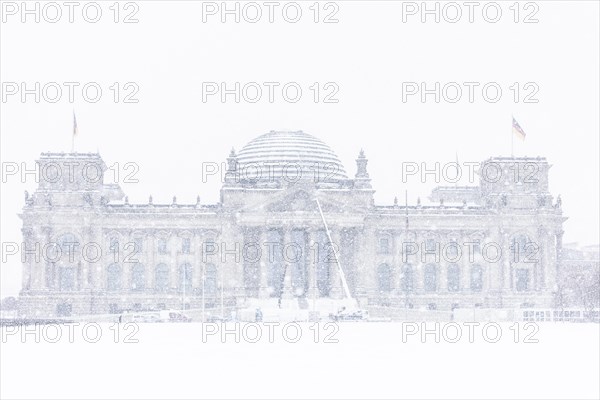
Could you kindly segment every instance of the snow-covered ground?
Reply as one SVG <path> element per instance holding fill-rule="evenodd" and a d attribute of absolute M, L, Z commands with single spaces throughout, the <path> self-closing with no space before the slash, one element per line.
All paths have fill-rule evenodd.
<path fill-rule="evenodd" d="M 436 343 L 434 334 L 426 335 L 424 344 L 419 333 L 408 335 L 412 331 L 424 328 L 419 324 L 385 323 L 342 323 L 328 326 L 323 322 L 318 325 L 307 324 L 285 325 L 229 324 L 230 333 L 222 338 L 223 325 L 191 323 L 185 324 L 94 325 L 82 326 L 48 326 L 36 332 L 32 326 L 24 338 L 21 328 L 3 327 L 1 349 L 1 398 L 310 398 L 570 398 L 599 398 L 599 324 L 541 323 L 536 326 L 510 324 L 488 325 L 484 335 L 483 324 L 472 327 L 472 344 L 469 339 L 469 324 L 439 324 L 440 343 Z M 490 342 L 495 340 L 499 327 L 502 335 L 495 344 Z M 294 344 L 298 331 L 303 335 Z M 432 322 L 425 327 L 436 330 Z M 457 339 L 458 328 L 463 335 Z"/>

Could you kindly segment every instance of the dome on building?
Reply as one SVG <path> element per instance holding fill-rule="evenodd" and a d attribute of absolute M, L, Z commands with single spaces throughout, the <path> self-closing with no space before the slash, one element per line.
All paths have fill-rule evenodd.
<path fill-rule="evenodd" d="M 237 174 L 239 179 L 244 180 L 265 182 L 286 180 L 291 182 L 311 180 L 315 182 L 334 182 L 347 179 L 345 170 L 341 162 L 329 146 L 319 139 L 302 131 L 272 131 L 256 138 L 249 142 L 237 155 Z"/>

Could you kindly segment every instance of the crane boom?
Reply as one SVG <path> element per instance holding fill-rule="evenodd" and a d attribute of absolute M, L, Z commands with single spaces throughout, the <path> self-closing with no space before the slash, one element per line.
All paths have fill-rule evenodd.
<path fill-rule="evenodd" d="M 336 247 L 333 241 L 326 221 L 318 198 L 315 198 L 322 221 L 324 225 L 327 236 L 332 246 L 334 257 L 338 268 L 344 294 L 347 299 L 352 299 L 351 295 L 344 272 L 339 261 Z M 356 300 L 356 301 L 358 305 L 358 300 Z"/>

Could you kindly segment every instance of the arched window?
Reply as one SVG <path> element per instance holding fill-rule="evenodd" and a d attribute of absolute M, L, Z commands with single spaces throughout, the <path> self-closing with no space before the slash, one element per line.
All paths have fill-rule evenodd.
<path fill-rule="evenodd" d="M 74 267 L 61 267 L 59 270 L 59 287 L 60 291 L 75 291 L 75 279 L 76 271 Z"/>
<path fill-rule="evenodd" d="M 388 264 L 380 264 L 378 267 L 378 287 L 380 293 L 389 292 L 392 290 L 392 270 Z"/>
<path fill-rule="evenodd" d="M 205 265 L 204 286 L 205 296 L 213 297 L 217 295 L 217 270 L 215 265 L 211 263 Z"/>
<path fill-rule="evenodd" d="M 180 291 L 191 292 L 192 288 L 193 267 L 190 263 L 185 263 L 180 266 L 179 271 L 179 287 Z"/>
<path fill-rule="evenodd" d="M 122 270 L 119 264 L 110 264 L 107 270 L 107 291 L 116 291 L 121 290 L 122 286 Z"/>
<path fill-rule="evenodd" d="M 437 289 L 437 266 L 433 264 L 429 264 L 424 267 L 424 290 L 428 292 L 435 292 Z"/>
<path fill-rule="evenodd" d="M 155 289 L 160 292 L 165 292 L 169 290 L 170 281 L 169 276 L 169 267 L 165 264 L 160 264 L 156 265 L 155 272 Z"/>
<path fill-rule="evenodd" d="M 411 292 L 413 289 L 413 274 L 412 265 L 408 264 L 403 264 L 402 269 L 400 280 L 400 287 L 403 292 Z"/>
<path fill-rule="evenodd" d="M 470 280 L 470 286 L 471 290 L 475 292 L 479 292 L 482 290 L 483 286 L 483 269 L 480 265 L 475 265 L 471 267 Z"/>
<path fill-rule="evenodd" d="M 456 292 L 460 290 L 460 270 L 458 265 L 454 264 L 449 264 L 447 271 L 447 283 L 448 291 L 452 292 Z"/>
<path fill-rule="evenodd" d="M 145 289 L 145 267 L 141 264 L 135 264 L 132 266 L 131 277 L 131 290 L 136 291 L 140 291 Z"/>

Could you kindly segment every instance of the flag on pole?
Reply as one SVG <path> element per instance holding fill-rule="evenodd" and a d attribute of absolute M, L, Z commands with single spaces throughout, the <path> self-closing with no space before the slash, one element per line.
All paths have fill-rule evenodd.
<path fill-rule="evenodd" d="M 524 131 L 515 119 L 513 116 L 512 121 L 512 128 L 513 134 L 515 134 L 519 139 L 524 140 L 526 136 L 525 132 Z"/>
<path fill-rule="evenodd" d="M 76 118 L 75 112 L 73 110 L 73 136 L 76 136 L 78 134 L 78 130 Z"/>
<path fill-rule="evenodd" d="M 75 112 L 73 109 L 73 129 L 71 145 L 71 153 L 74 153 L 75 151 L 75 145 L 74 147 L 75 140 L 75 136 L 77 136 L 78 132 L 78 130 Z"/>

